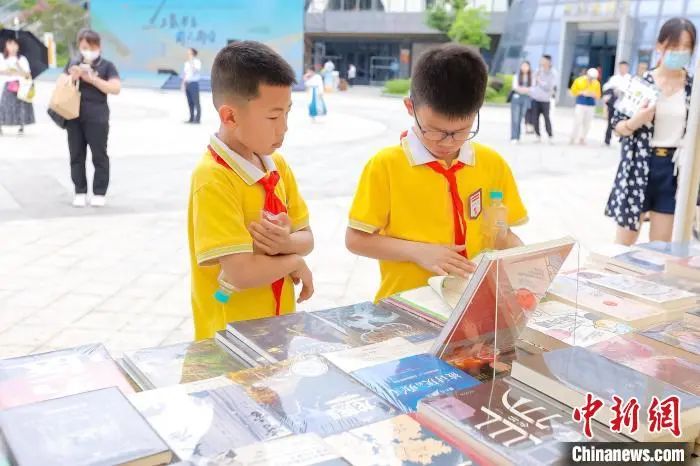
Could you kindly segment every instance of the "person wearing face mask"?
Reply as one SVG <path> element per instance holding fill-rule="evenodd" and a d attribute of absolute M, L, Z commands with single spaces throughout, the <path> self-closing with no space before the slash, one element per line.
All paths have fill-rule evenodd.
<path fill-rule="evenodd" d="M 663 25 L 659 33 L 656 47 L 660 57 L 657 67 L 644 73 L 643 79 L 658 88 L 659 96 L 654 105 L 644 104 L 631 118 L 617 111 L 611 120 L 615 130 L 622 138 L 622 156 L 606 209 L 605 214 L 617 222 L 616 242 L 627 245 L 634 244 L 638 239 L 642 216 L 648 214 L 651 225 L 650 236 L 651 241 L 671 241 L 674 217 L 677 179 L 675 156 L 685 134 L 691 97 L 692 79 L 687 70 L 696 44 L 696 27 L 686 18 L 672 18 Z"/>
<path fill-rule="evenodd" d="M 64 70 L 74 81 L 78 81 L 81 94 L 80 117 L 66 122 L 66 126 L 70 156 L 71 177 L 75 187 L 73 207 L 85 207 L 88 201 L 87 197 L 88 187 L 86 173 L 86 164 L 87 148 L 89 145 L 95 170 L 92 186 L 93 194 L 89 204 L 95 207 L 105 206 L 105 197 L 109 183 L 110 163 L 107 151 L 107 145 L 109 130 L 109 117 L 110 113 L 107 101 L 108 94 L 117 95 L 121 89 L 119 74 L 114 64 L 101 56 L 101 39 L 98 33 L 85 28 L 78 35 L 78 44 L 80 56 L 70 61 Z"/>

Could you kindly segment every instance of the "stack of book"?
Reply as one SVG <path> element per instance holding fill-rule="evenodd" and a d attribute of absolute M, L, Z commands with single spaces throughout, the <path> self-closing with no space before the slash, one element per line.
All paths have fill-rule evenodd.
<path fill-rule="evenodd" d="M 485 253 L 470 279 L 434 278 L 422 289 L 404 292 L 385 301 L 234 323 L 211 340 L 127 352 L 120 365 L 143 392 L 137 393 L 103 346 L 95 345 L 0 361 L 0 465 L 93 464 L 161 465 L 180 460 L 184 465 L 383 465 L 560 464 L 566 459 L 560 443 L 585 441 L 582 423 L 575 422 L 572 413 L 584 406 L 588 393 L 605 402 L 592 421 L 593 441 L 661 441 L 694 442 L 700 433 L 700 308 L 697 303 L 700 286 L 692 275 L 671 276 L 670 258 L 664 262 L 665 272 L 646 273 L 620 264 L 639 263 L 650 254 L 680 254 L 678 248 L 649 247 L 652 253 L 626 252 L 627 263 L 616 256 L 617 271 L 589 269 L 558 273 L 574 244 L 569 238 L 506 251 Z M 651 429 L 646 414 L 653 401 L 678 397 L 681 435 Z M 636 432 L 623 425 L 619 433 L 613 433 L 612 396 L 639 401 L 640 425 Z"/>
<path fill-rule="evenodd" d="M 133 394 L 134 390 L 106 349 L 101 343 L 50 352 L 0 360 L 0 409 L 4 409 L 107 387 L 116 386 L 125 394 Z"/>
<path fill-rule="evenodd" d="M 669 441 L 694 442 L 700 432 L 700 397 L 681 390 L 663 381 L 611 360 L 586 348 L 572 347 L 534 355 L 524 355 L 512 364 L 512 377 L 540 392 L 545 393 L 571 408 L 580 408 L 586 405 L 586 397 L 588 393 L 610 404 L 615 394 L 626 402 L 634 398 L 639 404 L 639 412 L 643 414 L 639 419 L 639 429 L 635 430 L 623 425 L 621 433 L 637 441 Z M 656 431 L 650 428 L 649 419 L 646 415 L 654 397 L 658 400 L 664 400 L 668 397 L 677 397 L 680 404 L 679 412 L 680 438 L 675 438 L 673 434 L 666 430 Z M 610 427 L 614 418 L 613 410 L 609 407 L 595 411 L 594 419 Z"/>
<path fill-rule="evenodd" d="M 122 368 L 143 391 L 172 385 L 181 384 L 208 379 L 251 367 L 243 361 L 225 351 L 211 339 L 194 342 L 190 342 L 126 352 L 121 361 Z"/>
<path fill-rule="evenodd" d="M 363 347 L 327 354 L 323 356 L 347 374 L 380 396 L 398 410 L 405 413 L 415 412 L 419 400 L 425 397 L 449 392 L 470 387 L 479 383 L 476 379 L 432 355 L 419 352 L 421 347 L 401 338 Z"/>
<path fill-rule="evenodd" d="M 566 458 L 561 446 L 561 442 L 581 442 L 586 440 L 579 425 L 572 420 L 570 409 L 541 392 L 508 377 L 450 394 L 423 399 L 418 407 L 419 418 L 430 428 L 454 439 L 456 445 L 471 452 L 482 464 L 502 464 L 536 466 L 551 464 L 562 464 Z M 622 436 L 613 434 L 601 425 L 594 422 L 593 431 L 595 441 L 629 441 Z"/>
<path fill-rule="evenodd" d="M 115 464 L 124 465 L 153 466 L 167 464 L 174 458 L 171 450 L 163 440 L 117 388 L 111 387 L 10 408 L 0 412 L 0 430 L 9 447 L 10 464 L 25 466 L 67 465 L 77 466 L 110 465 Z"/>
<path fill-rule="evenodd" d="M 130 400 L 179 458 L 194 461 L 201 461 L 205 459 L 216 462 L 231 457 L 234 449 L 260 442 L 288 436 L 291 432 L 249 396 L 243 388 L 226 377 L 216 378 L 142 392 L 131 396 Z"/>
<path fill-rule="evenodd" d="M 342 350 L 383 341 L 396 337 L 403 337 L 416 342 L 432 340 L 438 335 L 438 328 L 401 310 L 378 306 L 368 302 L 355 305 L 312 312 L 303 312 L 270 318 L 245 321 L 229 324 L 226 332 L 219 332 L 216 338 L 218 342 L 242 359 L 252 367 L 259 367 L 293 358 Z"/>

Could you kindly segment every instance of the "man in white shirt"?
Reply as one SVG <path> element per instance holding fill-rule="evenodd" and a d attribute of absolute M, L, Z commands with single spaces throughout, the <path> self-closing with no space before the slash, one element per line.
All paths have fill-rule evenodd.
<path fill-rule="evenodd" d="M 199 124 L 201 120 L 200 91 L 199 85 L 202 63 L 197 57 L 198 53 L 195 48 L 189 48 L 187 52 L 187 60 L 184 65 L 184 72 L 182 84 L 182 88 L 185 90 L 190 113 L 190 117 L 187 123 L 195 124 Z"/>
<path fill-rule="evenodd" d="M 352 85 L 353 87 L 356 76 L 357 71 L 356 68 L 354 64 L 350 64 L 348 68 L 348 81 L 351 87 Z"/>
<path fill-rule="evenodd" d="M 608 123 L 605 136 L 605 143 L 608 147 L 610 145 L 613 129 L 611 122 L 614 111 L 614 106 L 616 101 L 627 86 L 627 84 L 631 78 L 629 71 L 629 64 L 625 61 L 618 62 L 618 73 L 612 76 L 603 86 L 603 99 L 607 107 L 607 111 Z"/>

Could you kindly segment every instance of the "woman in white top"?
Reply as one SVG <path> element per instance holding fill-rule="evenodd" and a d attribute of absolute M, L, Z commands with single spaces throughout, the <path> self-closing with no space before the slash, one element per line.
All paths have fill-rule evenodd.
<path fill-rule="evenodd" d="M 677 176 L 675 171 L 674 156 L 685 134 L 693 80 L 686 69 L 690 62 L 696 43 L 696 28 L 689 20 L 682 18 L 672 18 L 662 26 L 657 41 L 657 51 L 660 55 L 658 67 L 645 73 L 642 79 L 657 87 L 660 93 L 656 104 L 642 107 L 631 117 L 615 112 L 612 123 L 616 132 L 622 136 L 622 157 L 606 209 L 606 215 L 615 219 L 617 226 L 617 242 L 627 245 L 633 244 L 637 241 L 642 218 L 648 213 L 651 224 L 650 237 L 651 241 L 671 241 L 675 207 Z"/>
<path fill-rule="evenodd" d="M 19 134 L 24 134 L 24 126 L 35 123 L 34 113 L 32 104 L 18 99 L 17 94 L 21 79 L 31 79 L 30 67 L 27 59 L 19 54 L 19 44 L 15 39 L 11 38 L 6 40 L 0 62 L 0 134 L 2 134 L 2 126 L 19 126 Z"/>
<path fill-rule="evenodd" d="M 513 76 L 511 100 L 511 143 L 518 143 L 521 135 L 521 123 L 530 105 L 529 91 L 532 84 L 532 75 L 530 63 L 527 61 L 523 61 L 520 66 L 519 71 Z"/>

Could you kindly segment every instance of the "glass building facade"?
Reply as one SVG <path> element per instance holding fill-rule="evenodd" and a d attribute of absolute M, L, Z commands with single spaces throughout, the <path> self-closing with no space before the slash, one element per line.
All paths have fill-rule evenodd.
<path fill-rule="evenodd" d="M 513 0 L 506 18 L 503 34 L 492 64 L 493 71 L 509 73 L 515 72 L 522 60 L 529 60 L 535 67 L 542 54 L 552 55 L 554 65 L 560 74 L 560 96 L 566 100 L 566 93 L 561 91 L 567 88 L 572 77 L 577 75 L 583 69 L 590 67 L 600 68 L 605 81 L 614 71 L 616 62 L 623 60 L 628 61 L 634 71 L 639 63 L 656 64 L 655 45 L 657 34 L 664 21 L 679 15 L 689 19 L 700 29 L 700 0 Z"/>

